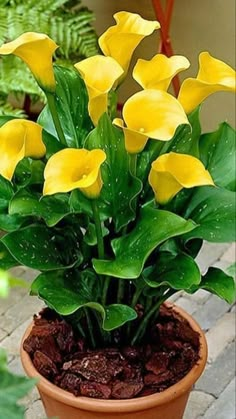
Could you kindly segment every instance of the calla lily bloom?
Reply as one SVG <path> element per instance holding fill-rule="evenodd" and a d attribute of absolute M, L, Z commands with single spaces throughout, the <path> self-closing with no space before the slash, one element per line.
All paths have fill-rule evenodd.
<path fill-rule="evenodd" d="M 205 168 L 201 161 L 191 155 L 181 154 L 170 152 L 170 153 L 161 155 L 153 162 L 149 176 L 149 182 L 154 192 L 156 201 L 163 205 L 168 203 L 181 189 L 207 185 L 215 185 L 210 174 Z"/>
<path fill-rule="evenodd" d="M 103 33 L 99 39 L 99 44 L 104 55 L 113 57 L 122 67 L 125 72 L 127 72 L 132 55 L 135 49 L 144 37 L 152 34 L 154 30 L 160 28 L 160 24 L 156 21 L 149 21 L 144 19 L 139 15 L 123 11 L 115 14 L 114 17 L 116 21 L 116 25 L 109 28 Z"/>
<path fill-rule="evenodd" d="M 207 52 L 202 52 L 199 57 L 199 71 L 196 78 L 189 78 L 184 81 L 181 87 L 178 98 L 184 109 L 187 114 L 193 110 L 205 99 L 210 95 L 218 91 L 229 91 L 234 92 L 236 89 L 236 73 L 229 65 L 213 57 Z"/>
<path fill-rule="evenodd" d="M 189 68 L 190 64 L 187 58 L 183 56 L 177 55 L 170 57 L 170 58 L 162 54 L 156 54 L 151 60 L 147 60 L 139 59 L 136 64 L 133 71 L 133 78 L 145 89 L 155 89 L 167 91 L 173 77 L 180 72 Z"/>
<path fill-rule="evenodd" d="M 107 111 L 108 103 L 108 93 L 112 88 L 123 73 L 123 69 L 113 58 L 109 57 L 105 57 L 101 55 L 97 55 L 86 59 L 76 64 L 75 63 L 75 68 L 79 71 L 86 85 L 89 97 L 89 113 L 94 125 L 97 125 L 99 119 L 103 113 Z"/>
<path fill-rule="evenodd" d="M 69 149 L 64 149 L 56 153 L 49 159 L 44 172 L 45 180 L 43 194 L 46 195 L 51 195 L 57 193 L 69 192 L 78 188 L 84 195 L 90 199 L 94 199 L 99 196 L 102 186 L 102 180 L 100 170 L 100 166 L 106 160 L 106 155 L 104 151 L 100 149 L 94 149 L 91 151 L 84 149 L 79 149 L 67 148 Z"/>
<path fill-rule="evenodd" d="M 55 81 L 52 62 L 52 58 L 53 54 L 58 47 L 56 43 L 45 34 L 32 32 L 28 32 L 19 36 L 18 38 L 11 42 L 4 44 L 0 47 L 0 54 L 5 55 L 13 54 L 17 56 L 23 60 L 27 65 L 30 69 L 39 85 L 42 89 L 48 92 L 55 92 Z"/>
<path fill-rule="evenodd" d="M 124 124 L 123 120 L 117 118 L 112 122 L 123 129 L 125 137 L 125 146 L 127 151 L 132 154 L 141 152 L 144 148 L 147 142 L 148 138 L 157 139 L 163 141 L 168 141 L 173 137 L 177 127 L 181 124 L 189 124 L 188 120 L 179 102 L 172 96 L 166 92 L 152 89 L 147 89 L 135 94 L 128 99 L 123 108 L 123 116 L 126 126 Z"/>
<path fill-rule="evenodd" d="M 25 157 L 38 158 L 42 158 L 46 152 L 46 148 L 42 140 L 42 128 L 39 124 L 23 119 L 16 119 L 6 122 L 0 129 L 0 175 L 11 181 L 17 164 Z"/>

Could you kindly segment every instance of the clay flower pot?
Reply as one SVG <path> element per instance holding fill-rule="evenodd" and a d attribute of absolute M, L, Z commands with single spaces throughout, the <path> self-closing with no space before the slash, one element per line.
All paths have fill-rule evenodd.
<path fill-rule="evenodd" d="M 184 378 L 174 385 L 162 392 L 143 397 L 126 400 L 107 400 L 95 399 L 84 397 L 76 397 L 72 394 L 56 386 L 40 375 L 35 368 L 29 356 L 23 349 L 23 342 L 29 334 L 32 326 L 31 324 L 26 331 L 21 344 L 21 358 L 24 369 L 27 375 L 32 378 L 39 378 L 38 389 L 48 418 L 56 416 L 60 419 L 118 419 L 119 417 L 123 419 L 159 419 L 182 419 L 191 389 L 202 373 L 206 364 L 207 356 L 207 343 L 203 332 L 200 327 L 190 315 L 180 308 L 173 305 L 174 311 L 179 314 L 188 321 L 193 330 L 199 333 L 200 337 L 200 357 L 197 363 Z"/>

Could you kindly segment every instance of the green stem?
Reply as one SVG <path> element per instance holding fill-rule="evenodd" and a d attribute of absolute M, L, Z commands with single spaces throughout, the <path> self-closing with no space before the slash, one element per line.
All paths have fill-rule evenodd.
<path fill-rule="evenodd" d="M 95 348 L 96 344 L 93 333 L 93 328 L 91 319 L 87 308 L 84 308 L 85 313 L 87 322 L 88 330 L 91 342 L 93 348 Z"/>
<path fill-rule="evenodd" d="M 103 240 L 102 229 L 101 224 L 99 211 L 96 200 L 92 199 L 91 202 L 95 227 L 97 239 L 97 241 L 98 255 L 99 259 L 104 259 L 104 244 Z"/>
<path fill-rule="evenodd" d="M 129 154 L 129 169 L 131 174 L 135 177 L 136 177 L 137 165 L 137 154 Z"/>
<path fill-rule="evenodd" d="M 142 338 L 146 330 L 148 323 L 150 319 L 160 307 L 166 299 L 170 297 L 175 291 L 173 290 L 169 290 L 148 312 L 144 317 L 141 322 L 131 342 L 132 347 L 137 341 L 137 340 Z"/>
<path fill-rule="evenodd" d="M 102 293 L 102 299 L 101 299 L 103 307 L 106 303 L 107 297 L 107 294 L 110 282 L 110 278 L 108 275 L 105 279 L 103 288 Z"/>
<path fill-rule="evenodd" d="M 133 295 L 133 297 L 131 303 L 131 307 L 134 308 L 135 308 L 136 305 L 141 294 L 143 290 L 143 288 L 137 288 Z M 129 322 L 127 326 L 127 336 L 129 339 L 131 332 L 131 328 L 132 322 Z"/>
<path fill-rule="evenodd" d="M 118 283 L 117 301 L 118 305 L 119 304 L 122 302 L 124 294 L 125 286 L 125 281 L 124 279 L 120 279 Z"/>
<path fill-rule="evenodd" d="M 54 123 L 54 125 L 60 141 L 62 144 L 67 146 L 67 144 L 58 115 L 58 113 L 56 107 L 55 99 L 55 95 L 52 93 L 47 92 L 46 95 L 49 109 Z"/>

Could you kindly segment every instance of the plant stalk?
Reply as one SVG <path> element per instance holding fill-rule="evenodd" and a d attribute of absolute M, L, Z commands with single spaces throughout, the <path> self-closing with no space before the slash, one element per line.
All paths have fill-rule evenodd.
<path fill-rule="evenodd" d="M 136 177 L 137 167 L 137 154 L 129 154 L 129 169 L 132 176 Z"/>
<path fill-rule="evenodd" d="M 132 347 L 137 341 L 138 340 L 142 338 L 146 330 L 148 323 L 150 319 L 156 311 L 158 311 L 163 302 L 167 300 L 167 299 L 176 291 L 171 289 L 152 307 L 144 317 L 141 322 L 131 342 Z"/>
<path fill-rule="evenodd" d="M 96 200 L 92 199 L 91 202 L 95 227 L 97 239 L 98 257 L 100 259 L 104 259 L 104 244 L 103 240 L 102 229 L 101 224 L 99 211 Z"/>
<path fill-rule="evenodd" d="M 47 92 L 46 95 L 49 108 L 53 121 L 54 125 L 60 141 L 63 145 L 67 146 L 67 144 L 61 124 L 59 118 L 58 113 L 56 107 L 55 99 L 55 95 L 52 93 Z"/>
<path fill-rule="evenodd" d="M 95 339 L 93 333 L 93 328 L 91 319 L 87 308 L 84 308 L 85 313 L 87 322 L 88 330 L 92 346 L 94 349 L 96 346 L 96 344 Z"/>

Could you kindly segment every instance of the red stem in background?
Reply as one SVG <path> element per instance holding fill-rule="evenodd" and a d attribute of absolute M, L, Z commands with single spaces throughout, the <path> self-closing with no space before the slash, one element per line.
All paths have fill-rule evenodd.
<path fill-rule="evenodd" d="M 174 5 L 174 0 L 166 0 L 166 6 L 164 11 L 160 0 L 152 0 L 153 6 L 157 20 L 160 22 L 161 26 L 160 33 L 161 31 L 161 41 L 159 51 L 169 57 L 174 54 L 169 33 L 170 23 Z M 175 76 L 172 80 L 174 91 L 176 96 L 178 96 L 180 85 L 179 77 Z"/>

